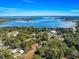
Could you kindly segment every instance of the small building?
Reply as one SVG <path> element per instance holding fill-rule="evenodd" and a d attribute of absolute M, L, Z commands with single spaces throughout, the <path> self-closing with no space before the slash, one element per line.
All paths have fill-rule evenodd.
<path fill-rule="evenodd" d="M 59 40 L 64 41 L 64 38 L 58 38 Z"/>
<path fill-rule="evenodd" d="M 56 30 L 52 30 L 51 33 L 53 34 L 57 34 L 57 31 Z"/>
<path fill-rule="evenodd" d="M 22 57 L 24 53 L 24 50 L 18 48 L 16 49 L 10 49 L 10 50 L 13 54 L 13 55 L 15 58 Z"/>
<path fill-rule="evenodd" d="M 34 36 L 37 34 L 33 33 L 31 34 Z"/>
<path fill-rule="evenodd" d="M 23 54 L 24 52 L 24 50 L 20 49 L 11 49 L 11 52 L 15 54 L 16 53 Z"/>
<path fill-rule="evenodd" d="M 19 33 L 18 31 L 15 31 L 7 33 L 8 38 L 9 37 L 14 36 L 16 37 Z"/>
<path fill-rule="evenodd" d="M 17 49 L 11 49 L 12 54 L 13 53 L 16 53 L 17 51 Z"/>
<path fill-rule="evenodd" d="M 22 50 L 18 51 L 22 54 L 24 53 L 24 50 Z"/>

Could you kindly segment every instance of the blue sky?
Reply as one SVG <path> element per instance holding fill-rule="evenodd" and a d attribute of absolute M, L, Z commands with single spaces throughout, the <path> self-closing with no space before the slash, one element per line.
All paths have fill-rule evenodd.
<path fill-rule="evenodd" d="M 69 16 L 79 16 L 79 0 L 0 0 L 0 16 L 50 16 L 48 15 L 52 16 L 50 15 L 57 16 L 55 15 L 60 16 L 66 15 Z"/>

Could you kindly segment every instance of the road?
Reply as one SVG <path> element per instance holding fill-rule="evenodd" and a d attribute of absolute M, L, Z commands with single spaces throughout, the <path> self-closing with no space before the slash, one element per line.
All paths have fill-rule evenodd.
<path fill-rule="evenodd" d="M 35 52 L 37 48 L 37 44 L 34 44 L 32 47 L 32 49 L 24 55 L 24 59 L 32 59 L 34 55 L 34 51 Z"/>

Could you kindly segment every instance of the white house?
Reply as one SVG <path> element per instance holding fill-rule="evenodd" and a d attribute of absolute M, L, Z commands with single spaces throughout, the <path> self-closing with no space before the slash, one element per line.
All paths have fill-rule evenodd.
<path fill-rule="evenodd" d="M 15 54 L 16 53 L 23 54 L 24 52 L 24 50 L 20 49 L 11 49 L 11 52 Z"/>
<path fill-rule="evenodd" d="M 51 33 L 53 34 L 57 34 L 56 30 L 52 30 Z"/>
<path fill-rule="evenodd" d="M 8 38 L 9 37 L 14 36 L 16 37 L 19 33 L 18 31 L 15 31 L 7 33 Z"/>
<path fill-rule="evenodd" d="M 17 51 L 17 49 L 11 49 L 12 54 L 13 53 L 16 53 Z"/>
<path fill-rule="evenodd" d="M 24 50 L 22 50 L 18 51 L 22 54 L 24 53 Z"/>
<path fill-rule="evenodd" d="M 34 36 L 37 34 L 33 33 L 31 34 Z"/>

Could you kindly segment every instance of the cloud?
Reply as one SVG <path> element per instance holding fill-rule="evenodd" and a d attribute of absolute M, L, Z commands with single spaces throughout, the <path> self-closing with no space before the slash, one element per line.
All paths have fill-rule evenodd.
<path fill-rule="evenodd" d="M 73 12 L 79 12 L 79 10 L 70 10 Z"/>
<path fill-rule="evenodd" d="M 5 14 L 2 15 L 5 16 L 75 16 L 79 15 L 79 14 L 76 14 L 64 13 L 53 12 L 52 10 L 52 12 L 48 12 L 47 10 L 47 12 L 43 11 L 24 11 L 22 12 L 12 12 Z"/>
<path fill-rule="evenodd" d="M 9 12 L 17 10 L 14 8 L 12 8 L 0 7 L 0 12 Z"/>
<path fill-rule="evenodd" d="M 21 12 L 19 14 L 19 12 L 16 14 L 14 15 L 18 15 L 23 16 L 21 15 L 26 16 L 79 16 L 79 13 L 75 13 L 71 12 L 73 13 L 66 11 L 25 11 Z"/>
<path fill-rule="evenodd" d="M 54 10 L 50 11 L 40 10 L 41 11 L 36 10 L 38 11 L 32 10 L 30 11 L 17 8 L 12 8 L 0 7 L 0 16 L 79 16 L 79 13 L 76 13 L 69 11 L 52 11 Z M 76 11 L 78 12 L 78 10 Z"/>

